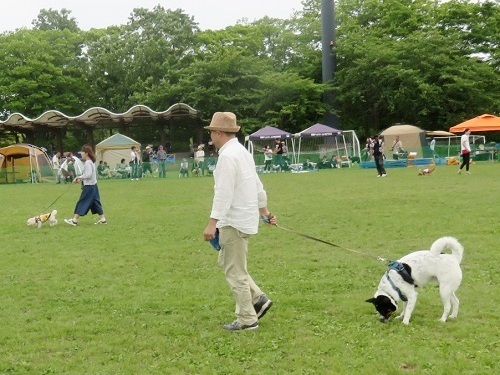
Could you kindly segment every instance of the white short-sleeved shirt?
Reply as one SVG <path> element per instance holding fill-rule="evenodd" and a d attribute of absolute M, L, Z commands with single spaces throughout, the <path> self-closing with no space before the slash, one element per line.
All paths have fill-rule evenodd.
<path fill-rule="evenodd" d="M 469 141 L 469 137 L 467 134 L 463 134 L 461 137 L 461 152 L 462 154 L 464 150 L 467 150 L 469 153 L 471 150 Z"/>

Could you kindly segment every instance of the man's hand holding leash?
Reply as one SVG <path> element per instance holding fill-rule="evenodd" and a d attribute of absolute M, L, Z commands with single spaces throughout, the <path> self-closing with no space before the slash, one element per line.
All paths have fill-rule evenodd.
<path fill-rule="evenodd" d="M 218 251 L 222 248 L 219 243 L 219 232 L 216 227 L 217 223 L 217 219 L 210 218 L 209 222 L 203 233 L 205 241 L 209 241 L 212 246 Z M 265 209 L 261 209 L 260 215 L 262 220 L 269 225 L 273 225 L 277 226 L 277 217 Z"/>
<path fill-rule="evenodd" d="M 267 224 L 277 226 L 277 217 L 273 214 L 268 211 L 264 211 L 266 212 L 260 212 L 261 216 L 261 220 Z"/>
<path fill-rule="evenodd" d="M 210 218 L 209 223 L 205 229 L 203 235 L 204 233 L 204 239 L 205 241 L 209 241 L 213 240 L 215 236 L 217 220 L 212 218 Z M 260 213 L 262 221 L 263 221 L 267 224 L 272 225 L 277 225 L 277 217 L 273 214 L 266 210 L 266 211 L 262 212 L 262 210 Z"/>

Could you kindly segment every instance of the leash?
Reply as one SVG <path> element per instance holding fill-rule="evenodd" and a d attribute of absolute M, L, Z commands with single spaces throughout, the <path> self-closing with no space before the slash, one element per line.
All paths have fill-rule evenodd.
<path fill-rule="evenodd" d="M 74 183 L 70 183 L 68 187 L 68 188 L 65 189 L 52 203 L 42 210 L 42 212 L 44 212 L 46 211 L 58 201 L 71 187 L 73 184 Z"/>
<path fill-rule="evenodd" d="M 277 224 L 273 224 L 277 227 L 282 230 L 301 236 L 305 238 L 319 242 L 334 247 L 349 251 L 355 253 L 359 255 L 366 256 L 378 261 L 384 262 L 388 261 L 384 258 L 352 249 L 332 243 L 333 242 L 326 241 L 312 236 L 292 229 L 287 228 Z M 263 221 L 269 224 L 269 223 L 270 222 Z"/>

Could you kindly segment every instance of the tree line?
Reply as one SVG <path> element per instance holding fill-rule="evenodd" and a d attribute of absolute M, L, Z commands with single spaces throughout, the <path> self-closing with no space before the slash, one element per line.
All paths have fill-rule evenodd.
<path fill-rule="evenodd" d="M 200 111 L 206 120 L 216 111 L 232 111 L 236 113 L 244 133 L 249 134 L 267 124 L 294 133 L 322 120 L 325 111 L 334 111 L 340 120 L 340 129 L 354 129 L 359 136 L 371 135 L 396 123 L 408 123 L 430 130 L 442 130 L 466 119 L 485 113 L 500 114 L 500 4 L 495 1 L 452 0 L 445 2 L 430 0 L 336 0 L 336 40 L 331 42 L 336 65 L 333 80 L 322 83 L 321 60 L 321 0 L 303 0 L 303 8 L 288 19 L 263 18 L 254 22 L 239 23 L 221 30 L 200 30 L 194 18 L 181 10 L 166 9 L 159 5 L 151 9 L 139 8 L 133 9 L 127 24 L 82 31 L 70 10 L 42 9 L 31 27 L 3 33 L 0 37 L 0 113 L 2 121 L 16 111 L 34 119 L 47 110 L 57 110 L 72 116 L 79 115 L 90 107 L 100 106 L 117 113 L 125 111 L 135 104 L 145 104 L 154 110 L 161 111 L 178 102 L 183 102 Z M 327 92 L 334 102 L 324 103 L 323 98 Z"/>

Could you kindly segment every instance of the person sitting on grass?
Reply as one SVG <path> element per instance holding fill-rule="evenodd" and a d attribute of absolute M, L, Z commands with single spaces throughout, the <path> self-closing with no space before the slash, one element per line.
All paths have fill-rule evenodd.
<path fill-rule="evenodd" d="M 99 163 L 98 168 L 97 166 L 98 177 L 103 178 L 105 179 L 110 178 L 110 169 L 107 163 L 101 160 Z"/>
<path fill-rule="evenodd" d="M 332 168 L 341 168 L 341 161 L 338 155 L 332 155 L 330 162 Z"/>
<path fill-rule="evenodd" d="M 332 166 L 330 162 L 328 160 L 326 155 L 325 154 L 318 164 L 318 169 L 328 169 L 332 168 Z"/>
<path fill-rule="evenodd" d="M 120 178 L 128 178 L 130 175 L 131 171 L 131 167 L 126 163 L 124 158 L 122 158 L 120 163 L 117 167 L 117 176 Z"/>
<path fill-rule="evenodd" d="M 183 158 L 180 164 L 179 174 L 179 178 L 182 177 L 188 177 L 188 172 L 189 164 L 186 158 Z"/>
<path fill-rule="evenodd" d="M 314 163 L 311 162 L 310 159 L 307 159 L 303 164 L 303 170 L 308 170 L 310 171 L 315 169 L 315 167 Z"/>

